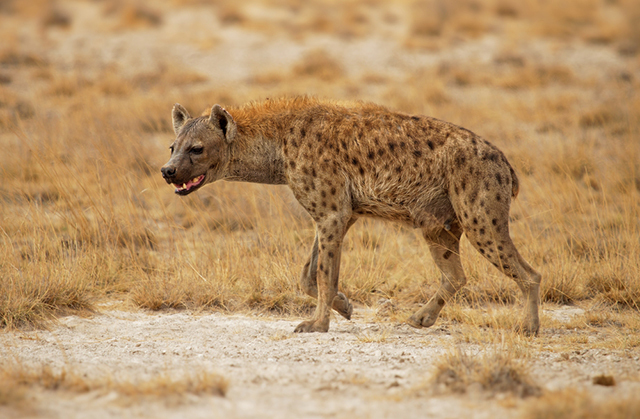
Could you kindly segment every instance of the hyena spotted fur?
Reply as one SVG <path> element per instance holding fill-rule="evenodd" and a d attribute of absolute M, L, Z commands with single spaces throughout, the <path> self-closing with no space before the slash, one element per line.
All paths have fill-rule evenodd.
<path fill-rule="evenodd" d="M 520 255 L 509 236 L 509 208 L 519 189 L 518 178 L 503 153 L 490 143 L 468 130 L 437 119 L 391 111 L 384 107 L 367 103 L 343 104 L 302 97 L 251 103 L 241 107 L 225 109 L 218 105 L 213 106 L 209 115 L 192 118 L 183 106 L 175 104 L 172 114 L 176 138 L 171 147 L 171 158 L 162 169 L 164 179 L 175 186 L 177 195 L 186 195 L 209 183 L 219 180 L 238 181 L 288 185 L 295 197 L 316 222 L 316 234 L 311 253 L 301 275 L 302 290 L 318 299 L 314 317 L 297 325 L 295 332 L 325 332 L 329 330 L 331 308 L 349 320 L 353 309 L 347 297 L 338 291 L 341 248 L 345 234 L 360 217 L 367 216 L 397 221 L 421 230 L 435 262 L 442 273 L 440 287 L 432 298 L 407 320 L 412 327 L 428 327 L 433 325 L 444 305 L 467 282 L 460 260 L 459 245 L 463 232 L 477 250 L 503 273 L 516 281 L 524 296 L 525 313 L 519 327 L 526 334 L 537 334 L 539 327 L 539 290 L 541 277 Z"/>

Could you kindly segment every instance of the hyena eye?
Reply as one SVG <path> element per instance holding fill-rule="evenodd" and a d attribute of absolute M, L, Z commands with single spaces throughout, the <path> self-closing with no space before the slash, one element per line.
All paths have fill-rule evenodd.
<path fill-rule="evenodd" d="M 174 151 L 174 147 L 172 146 L 169 147 L 171 153 L 172 155 Z"/>
<path fill-rule="evenodd" d="M 191 148 L 190 152 L 193 154 L 202 154 L 203 152 L 203 147 L 201 146 L 196 146 L 192 148 Z"/>

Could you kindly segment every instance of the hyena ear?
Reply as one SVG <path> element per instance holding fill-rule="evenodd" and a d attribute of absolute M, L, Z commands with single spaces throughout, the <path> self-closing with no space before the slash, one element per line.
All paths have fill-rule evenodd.
<path fill-rule="evenodd" d="M 177 136 L 180 130 L 187 120 L 191 118 L 187 110 L 180 104 L 176 103 L 173 107 L 172 112 L 172 118 L 174 131 Z"/>
<path fill-rule="evenodd" d="M 237 131 L 237 126 L 232 116 L 223 108 L 217 104 L 212 107 L 210 116 L 209 117 L 209 123 L 214 127 L 222 130 L 223 134 L 225 138 L 228 143 L 232 142 L 236 135 Z"/>

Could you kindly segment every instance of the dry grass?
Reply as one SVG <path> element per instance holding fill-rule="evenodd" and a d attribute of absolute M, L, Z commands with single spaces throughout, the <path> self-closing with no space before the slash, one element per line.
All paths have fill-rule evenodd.
<path fill-rule="evenodd" d="M 145 379 L 136 379 L 111 377 L 89 378 L 84 374 L 80 374 L 66 367 L 56 369 L 48 365 L 37 367 L 31 367 L 19 362 L 5 363 L 0 366 L 0 406 L 5 405 L 21 406 L 26 404 L 29 393 L 32 389 L 40 389 L 52 391 L 63 391 L 77 393 L 93 391 L 104 393 L 115 391 L 122 397 L 126 399 L 137 399 L 141 397 L 152 397 L 162 399 L 166 402 L 179 403 L 180 397 L 187 393 L 199 395 L 209 394 L 219 396 L 225 396 L 228 388 L 228 381 L 218 374 L 206 371 L 200 371 L 196 373 L 177 376 L 168 372 L 163 372 L 153 377 Z"/>
<path fill-rule="evenodd" d="M 215 77 L 160 58 L 153 68 L 125 73 L 116 65 L 91 72 L 62 70 L 21 44 L 19 37 L 8 37 L 0 52 L 0 70 L 8 81 L 0 86 L 0 178 L 0 250 L 0 324 L 8 328 L 43 324 L 59 311 L 86 310 L 113 295 L 146 309 L 180 308 L 270 312 L 288 316 L 310 313 L 314 301 L 302 295 L 296 282 L 313 238 L 313 224 L 285 188 L 219 183 L 184 199 L 176 198 L 158 175 L 172 137 L 169 112 L 172 102 L 182 102 L 196 115 L 213 103 L 232 104 L 288 93 L 308 93 L 335 98 L 372 100 L 407 112 L 428 114 L 471 128 L 503 149 L 519 173 L 523 190 L 512 209 L 512 234 L 525 257 L 543 273 L 542 301 L 557 304 L 593 303 L 615 316 L 637 315 L 640 302 L 640 280 L 635 272 L 640 263 L 640 142 L 640 101 L 635 93 L 639 83 L 631 76 L 586 77 L 574 65 L 539 59 L 515 41 L 505 45 L 484 63 L 448 61 L 395 77 L 373 68 L 354 78 L 336 51 L 321 47 L 310 50 L 282 70 L 266 69 L 238 88 L 218 87 Z M 215 10 L 222 25 L 301 39 L 319 34 L 358 39 L 377 32 L 402 40 L 404 36 L 440 47 L 493 34 L 510 33 L 520 40 L 541 35 L 569 43 L 573 37 L 615 49 L 638 38 L 626 17 L 638 12 L 634 2 L 576 1 L 553 4 L 502 0 L 479 2 L 399 2 L 389 5 L 370 2 L 314 3 L 308 10 L 293 2 L 266 1 L 239 6 L 222 2 Z M 440 279 L 422 239 L 409 229 L 366 219 L 356 224 L 345 241 L 342 263 L 342 288 L 354 300 L 372 307 L 381 298 L 393 300 L 393 312 L 383 314 L 398 320 L 428 300 Z M 464 243 L 462 251 L 469 284 L 443 312 L 443 321 L 502 330 L 511 329 L 520 299 L 519 290 Z M 173 6 L 201 9 L 201 1 L 159 2 L 157 11 L 145 9 L 140 3 L 122 1 L 101 9 L 100 15 L 128 28 L 153 33 L 164 25 L 163 18 Z M 51 17 L 52 10 L 67 12 L 72 31 L 77 20 L 70 8 L 37 10 L 22 2 L 3 2 L 10 19 L 53 19 L 43 30 L 66 28 L 61 19 Z M 337 20 L 320 21 L 311 11 L 329 8 Z M 604 29 L 618 15 L 619 31 Z M 339 30 L 336 22 L 347 22 L 348 31 Z M 630 61 L 630 75 L 638 65 Z M 600 14 L 589 9 L 614 11 Z"/>
<path fill-rule="evenodd" d="M 509 393 L 518 397 L 524 397 L 537 396 L 541 394 L 541 389 L 530 377 L 526 367 L 520 362 L 513 358 L 513 355 L 501 352 L 481 355 L 470 354 L 457 350 L 443 356 L 436 364 L 431 383 L 436 393 L 465 393 L 471 391 L 475 387 L 491 395 L 502 393 Z"/>
<path fill-rule="evenodd" d="M 595 399 L 591 393 L 584 391 L 571 389 L 553 393 L 549 393 L 539 399 L 529 403 L 522 417 L 526 419 L 582 419 L 593 418 L 626 419 L 637 418 L 640 414 L 640 402 L 636 397 L 618 398 L 609 398 L 605 400 Z"/>

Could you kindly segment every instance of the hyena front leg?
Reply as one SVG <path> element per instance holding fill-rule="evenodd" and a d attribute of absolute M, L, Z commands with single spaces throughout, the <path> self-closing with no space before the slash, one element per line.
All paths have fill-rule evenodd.
<path fill-rule="evenodd" d="M 347 229 L 354 223 L 350 221 L 350 214 L 334 213 L 321 220 L 317 221 L 317 246 L 315 242 L 309 262 L 310 267 L 304 270 L 309 273 L 313 273 L 312 265 L 315 259 L 317 266 L 315 272 L 316 284 L 315 293 L 318 300 L 316 309 L 312 319 L 301 323 L 296 327 L 295 332 L 327 332 L 329 328 L 331 307 L 342 314 L 346 313 L 350 317 L 353 308 L 344 294 L 338 292 L 339 274 L 342 242 Z M 312 283 L 312 279 L 307 281 Z M 310 286 L 306 288 L 314 288 Z"/>
<path fill-rule="evenodd" d="M 314 298 L 318 298 L 317 274 L 318 260 L 318 233 L 316 230 L 316 235 L 310 256 L 304 266 L 301 276 L 301 285 L 304 292 L 308 295 Z M 348 320 L 350 320 L 353 311 L 353 307 L 346 296 L 342 292 L 338 292 L 332 303 L 332 308 Z M 357 219 L 353 217 L 347 224 L 345 233 L 354 224 Z"/>

